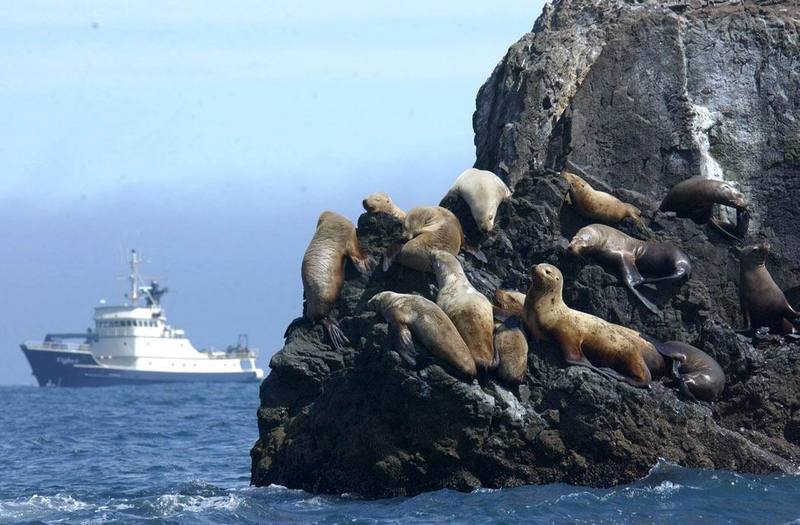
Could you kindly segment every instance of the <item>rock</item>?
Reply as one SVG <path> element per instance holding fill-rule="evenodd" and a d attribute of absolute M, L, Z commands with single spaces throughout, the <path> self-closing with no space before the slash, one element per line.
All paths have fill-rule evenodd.
<path fill-rule="evenodd" d="M 335 314 L 353 347 L 333 351 L 319 326 L 301 325 L 290 331 L 284 348 L 272 358 L 270 374 L 262 385 L 258 443 L 251 449 L 253 484 L 278 484 L 323 493 L 354 493 L 370 497 L 406 495 L 448 487 L 459 490 L 556 482 L 605 486 L 626 483 L 646 475 L 660 458 L 686 466 L 756 473 L 796 471 L 800 451 L 800 342 L 771 334 L 750 339 L 735 333 L 740 317 L 737 293 L 738 265 L 735 248 L 712 229 L 656 211 L 661 198 L 675 182 L 694 175 L 718 176 L 739 182 L 757 210 L 750 232 L 770 240 L 775 251 L 767 266 L 784 289 L 799 284 L 800 235 L 795 204 L 800 197 L 800 166 L 796 160 L 800 134 L 797 15 L 788 2 L 705 5 L 701 2 L 563 0 L 545 8 L 533 30 L 512 47 L 479 92 L 474 120 L 478 168 L 494 170 L 513 188 L 514 196 L 500 207 L 494 233 L 480 234 L 463 202 L 451 197 L 442 202 L 461 219 L 468 239 L 487 259 L 463 253 L 460 257 L 473 286 L 489 296 L 497 287 L 526 290 L 529 266 L 543 261 L 558 265 L 565 277 L 564 298 L 568 305 L 665 340 L 678 339 L 702 348 L 720 362 L 729 380 L 720 400 L 713 405 L 688 403 L 668 381 L 643 391 L 564 363 L 557 347 L 532 341 L 525 384 L 509 388 L 491 377 L 466 383 L 454 377 L 422 347 L 417 368 L 410 370 L 395 351 L 385 320 L 364 308 L 371 295 L 387 289 L 436 299 L 433 277 L 398 266 L 364 279 L 348 264 L 342 297 Z M 566 242 L 586 222 L 564 205 L 565 183 L 547 168 L 560 169 L 567 158 L 586 169 L 600 185 L 644 210 L 646 228 L 624 223 L 618 227 L 632 236 L 672 241 L 692 257 L 694 273 L 688 282 L 641 289 L 662 311 L 653 316 L 627 291 L 613 271 L 565 253 Z M 362 215 L 358 222 L 360 242 L 375 256 L 399 238 L 399 223 L 390 217 Z"/>

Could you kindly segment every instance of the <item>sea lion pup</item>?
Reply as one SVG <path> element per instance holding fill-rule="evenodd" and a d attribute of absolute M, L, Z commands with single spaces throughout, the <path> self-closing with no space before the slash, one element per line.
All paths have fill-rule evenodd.
<path fill-rule="evenodd" d="M 671 353 L 672 363 L 672 375 L 679 383 L 680 389 L 686 396 L 695 401 L 700 400 L 711 402 L 717 399 L 724 389 L 726 381 L 726 377 L 722 368 L 710 355 L 695 347 L 678 341 L 669 341 L 663 344 Z"/>
<path fill-rule="evenodd" d="M 666 363 L 654 344 L 644 339 L 638 332 L 606 321 L 592 315 L 569 308 L 563 301 L 563 276 L 557 267 L 547 264 L 539 264 L 531 268 L 532 283 L 527 294 L 524 306 L 526 322 L 538 339 L 552 340 L 560 346 L 564 359 L 568 364 L 587 367 L 608 377 L 626 382 L 636 387 L 649 387 L 652 377 L 663 375 Z"/>
<path fill-rule="evenodd" d="M 373 296 L 368 302 L 367 307 L 381 314 L 387 321 L 395 333 L 397 349 L 402 358 L 411 366 L 416 366 L 415 351 L 412 336 L 417 338 L 428 351 L 451 366 L 462 375 L 471 378 L 476 375 L 476 365 L 471 353 L 455 326 L 441 308 L 434 303 L 420 296 L 383 291 Z"/>
<path fill-rule="evenodd" d="M 762 327 L 768 327 L 771 332 L 782 333 L 793 332 L 792 321 L 796 320 L 800 315 L 788 302 L 784 294 L 774 281 L 765 265 L 766 259 L 770 249 L 769 243 L 764 242 L 759 244 L 746 246 L 740 251 L 740 272 L 739 293 L 742 313 L 745 326 L 741 333 L 751 333 Z"/>
<path fill-rule="evenodd" d="M 394 217 L 400 221 L 404 221 L 406 217 L 406 213 L 394 203 L 388 194 L 381 192 L 377 192 L 371 194 L 365 198 L 362 202 L 363 207 L 367 212 L 375 214 L 378 213 L 385 213 Z"/>
<path fill-rule="evenodd" d="M 498 362 L 498 357 L 493 344 L 494 320 L 492 303 L 470 284 L 458 259 L 450 253 L 440 250 L 431 250 L 432 266 L 436 277 L 439 290 L 436 303 L 448 316 L 469 348 L 477 367 L 484 370 L 496 368 Z"/>
<path fill-rule="evenodd" d="M 458 194 L 467 204 L 480 231 L 487 233 L 493 230 L 497 210 L 501 202 L 507 199 L 513 194 L 503 181 L 491 171 L 470 168 L 461 173 L 452 186 L 445 197 L 451 194 Z"/>
<path fill-rule="evenodd" d="M 587 219 L 615 225 L 628 217 L 642 225 L 641 212 L 637 207 L 622 201 L 608 193 L 594 189 L 587 182 L 577 175 L 566 170 L 561 171 L 561 175 L 569 185 L 567 200 L 578 214 Z"/>
<path fill-rule="evenodd" d="M 358 240 L 355 227 L 347 218 L 330 211 L 325 211 L 319 217 L 315 233 L 306 250 L 302 262 L 301 273 L 306 303 L 303 317 L 313 322 L 322 322 L 335 348 L 341 348 L 350 342 L 335 322 L 327 316 L 339 297 L 344 281 L 346 258 L 349 258 L 361 274 L 370 274 L 374 263 L 370 257 L 364 253 Z M 287 335 L 291 328 L 304 318 L 297 318 L 287 329 Z"/>
<path fill-rule="evenodd" d="M 748 229 L 750 217 L 749 205 L 743 193 L 737 189 L 730 182 L 695 176 L 681 182 L 672 187 L 663 200 L 660 206 L 660 211 L 671 211 L 676 213 L 678 217 L 690 218 L 697 224 L 711 223 L 715 228 L 728 237 L 737 240 L 746 236 Z M 725 227 L 712 218 L 715 203 L 737 209 L 737 222 L 734 228 L 738 238 L 730 233 Z"/>
<path fill-rule="evenodd" d="M 494 305 L 496 316 L 503 321 L 495 325 L 494 346 L 499 356 L 499 364 L 497 370 L 498 377 L 507 384 L 519 384 L 523 382 L 527 368 L 527 363 L 529 347 L 526 335 L 522 325 L 522 319 L 525 294 L 504 290 L 496 290 L 494 298 Z"/>
<path fill-rule="evenodd" d="M 669 242 L 637 240 L 614 228 L 598 224 L 594 224 L 582 228 L 574 235 L 568 247 L 568 252 L 575 255 L 588 255 L 595 256 L 605 264 L 615 266 L 629 290 L 650 310 L 655 313 L 659 312 L 658 308 L 634 288 L 641 284 L 670 280 L 677 280 L 691 277 L 691 265 L 688 255 Z M 642 272 L 650 276 L 644 278 Z"/>
<path fill-rule="evenodd" d="M 464 240 L 464 236 L 459 220 L 450 210 L 437 206 L 425 206 L 415 208 L 409 211 L 403 223 L 403 234 L 407 242 L 401 246 L 390 247 L 387 251 L 383 263 L 384 271 L 388 270 L 394 260 L 405 266 L 418 271 L 427 272 L 432 272 L 431 261 L 431 250 L 439 249 L 457 256 Z"/>

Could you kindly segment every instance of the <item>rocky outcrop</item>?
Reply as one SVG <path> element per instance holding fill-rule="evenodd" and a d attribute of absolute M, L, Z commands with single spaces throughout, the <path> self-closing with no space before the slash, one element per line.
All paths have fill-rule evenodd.
<path fill-rule="evenodd" d="M 547 7 L 532 31 L 511 48 L 479 93 L 475 117 L 477 167 L 495 171 L 511 185 L 515 196 L 501 207 L 495 233 L 481 237 L 463 202 L 451 198 L 444 203 L 458 215 L 472 244 L 480 244 L 486 262 L 465 253 L 461 261 L 474 287 L 489 296 L 496 288 L 527 289 L 529 265 L 543 261 L 557 265 L 565 275 L 565 301 L 573 307 L 665 340 L 678 339 L 706 349 L 724 368 L 729 380 L 721 399 L 713 405 L 689 403 L 667 382 L 642 391 L 579 368 L 565 367 L 557 347 L 532 341 L 526 381 L 512 388 L 490 377 L 470 382 L 459 380 L 433 358 L 422 358 L 412 370 L 396 354 L 385 320 L 364 307 L 373 294 L 386 289 L 435 298 L 433 277 L 396 266 L 365 279 L 350 267 L 336 316 L 353 345 L 342 351 L 332 350 L 320 326 L 302 325 L 289 332 L 285 347 L 272 358 L 270 376 L 262 383 L 258 441 L 252 451 L 252 482 L 258 485 L 274 483 L 316 492 L 391 496 L 449 487 L 465 490 L 533 483 L 564 482 L 602 486 L 628 482 L 645 475 L 660 457 L 687 466 L 753 472 L 794 471 L 800 455 L 800 343 L 770 334 L 750 339 L 733 332 L 739 318 L 737 291 L 738 264 L 733 246 L 714 231 L 654 210 L 667 188 L 681 179 L 699 174 L 739 181 L 758 211 L 751 232 L 771 240 L 776 254 L 767 262 L 778 283 L 788 288 L 799 283 L 800 237 L 795 203 L 800 197 L 800 145 L 798 14 L 792 3 L 701 6 L 686 3 L 564 0 Z M 663 312 L 654 316 L 632 297 L 612 271 L 565 254 L 566 240 L 586 222 L 562 205 L 567 186 L 545 168 L 560 168 L 567 159 L 585 167 L 596 187 L 608 189 L 645 210 L 646 228 L 620 227 L 631 235 L 674 241 L 693 258 L 694 275 L 688 282 L 643 291 Z M 357 229 L 364 247 L 376 254 L 398 236 L 399 224 L 388 216 L 361 216 Z"/>

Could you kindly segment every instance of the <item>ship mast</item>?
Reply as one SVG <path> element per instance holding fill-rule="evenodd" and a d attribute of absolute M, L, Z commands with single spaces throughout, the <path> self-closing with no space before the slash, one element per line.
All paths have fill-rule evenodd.
<path fill-rule="evenodd" d="M 131 267 L 129 276 L 130 284 L 130 289 L 129 296 L 131 300 L 132 306 L 136 306 L 138 301 L 138 269 L 139 259 L 136 250 L 131 250 L 130 268 Z"/>

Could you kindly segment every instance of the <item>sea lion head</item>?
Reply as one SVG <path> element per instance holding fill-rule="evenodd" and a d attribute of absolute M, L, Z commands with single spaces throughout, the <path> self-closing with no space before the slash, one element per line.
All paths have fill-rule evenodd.
<path fill-rule="evenodd" d="M 432 217 L 434 212 L 427 208 L 416 208 L 407 214 L 403 223 L 403 238 L 408 242 L 427 228 L 429 229 L 432 222 Z"/>
<path fill-rule="evenodd" d="M 563 276 L 560 270 L 552 265 L 543 263 L 531 267 L 530 274 L 532 278 L 532 282 L 531 289 L 535 291 L 537 296 L 548 295 L 546 294 L 557 293 L 560 299 L 563 287 Z"/>
<path fill-rule="evenodd" d="M 747 266 L 757 266 L 765 264 L 768 255 L 771 247 L 768 242 L 762 242 L 762 243 L 746 246 L 741 250 L 740 257 L 741 262 Z"/>
<path fill-rule="evenodd" d="M 493 309 L 497 317 L 502 318 L 508 317 L 514 315 L 521 315 L 524 309 L 525 295 L 518 292 L 508 290 L 498 289 L 495 293 L 493 299 Z"/>
<path fill-rule="evenodd" d="M 580 177 L 564 169 L 561 172 L 561 178 L 562 176 L 571 188 L 574 185 L 579 185 L 582 183 L 586 183 Z"/>
<path fill-rule="evenodd" d="M 590 253 L 598 248 L 602 243 L 603 237 L 600 231 L 596 228 L 590 225 L 582 228 L 575 234 L 568 245 L 567 252 L 573 255 L 581 255 L 585 253 Z"/>
<path fill-rule="evenodd" d="M 390 213 L 396 208 L 392 200 L 388 194 L 381 192 L 377 192 L 369 195 L 362 202 L 363 208 L 370 213 Z"/>
<path fill-rule="evenodd" d="M 389 291 L 385 291 L 375 294 L 367 303 L 367 308 L 373 311 L 383 314 L 386 310 L 389 305 L 389 303 L 395 294 Z"/>
<path fill-rule="evenodd" d="M 726 181 L 720 183 L 719 187 L 720 195 L 722 201 L 721 204 L 732 206 L 738 209 L 747 210 L 749 206 L 745 196 L 733 183 Z"/>

